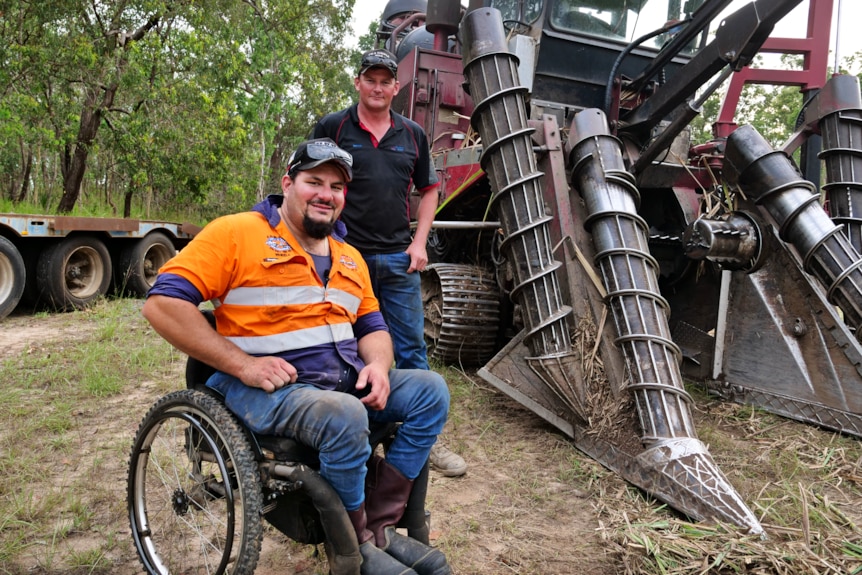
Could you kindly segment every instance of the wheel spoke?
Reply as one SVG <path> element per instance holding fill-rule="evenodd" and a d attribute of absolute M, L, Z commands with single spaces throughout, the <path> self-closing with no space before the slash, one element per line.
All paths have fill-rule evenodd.
<path fill-rule="evenodd" d="M 141 526 L 136 543 L 146 566 L 149 560 L 154 566 L 153 574 L 182 573 L 221 574 L 225 565 L 234 564 L 231 573 L 251 573 L 258 558 L 262 534 L 259 511 L 262 504 L 258 470 L 247 441 L 235 421 L 221 404 L 204 394 L 186 390 L 167 397 L 193 398 L 219 414 L 225 421 L 216 425 L 209 413 L 196 412 L 192 414 L 178 410 L 159 416 L 157 404 L 147 416 L 155 420 L 151 425 L 146 418 L 135 442 L 140 446 L 141 457 L 132 459 L 143 472 L 130 471 L 130 482 L 140 478 L 141 484 L 129 489 L 135 500 L 130 502 L 130 508 L 143 516 L 132 524 Z M 219 426 L 223 424 L 230 426 L 228 434 Z M 243 453 L 240 460 L 233 458 L 236 453 Z"/>

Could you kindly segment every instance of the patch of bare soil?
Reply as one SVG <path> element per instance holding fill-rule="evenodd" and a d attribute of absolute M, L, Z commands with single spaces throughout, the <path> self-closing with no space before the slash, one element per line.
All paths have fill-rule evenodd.
<path fill-rule="evenodd" d="M 433 543 L 445 550 L 455 574 L 530 574 L 578 572 L 610 575 L 617 572 L 595 532 L 599 525 L 587 491 L 580 486 L 580 478 L 560 478 L 561 463 L 575 454 L 572 446 L 538 418 L 498 393 L 476 386 L 463 398 L 471 407 L 453 414 L 443 438 L 449 447 L 464 456 L 470 467 L 465 477 L 447 478 L 432 470 L 427 502 L 431 515 Z M 125 502 L 128 455 L 137 427 L 151 405 L 168 390 L 182 388 L 185 357 L 177 353 L 176 364 L 162 380 L 142 381 L 123 394 L 106 399 L 97 409 L 76 411 L 73 447 L 41 462 L 46 484 L 81 485 L 81 478 L 89 478 L 93 493 L 78 493 L 93 513 L 91 529 L 72 531 L 47 568 L 41 560 L 0 573 L 67 573 L 64 556 L 96 548 L 108 537 L 117 539 L 109 555 L 112 575 L 130 575 L 142 572 L 130 534 Z M 17 314 L 4 319 L 0 333 L 0 360 L 23 353 L 50 353 L 51 348 L 87 337 L 87 327 L 68 314 L 33 315 Z M 270 526 L 267 530 L 256 575 L 327 573 L 326 563 L 311 546 L 295 544 Z M 587 475 L 594 465 L 586 459 Z"/>
<path fill-rule="evenodd" d="M 92 328 L 75 320 L 68 314 L 33 315 L 25 311 L 17 311 L 0 322 L 0 360 L 24 352 L 29 354 L 45 348 L 48 342 L 66 340 L 70 334 L 76 337 L 86 337 L 86 333 Z"/>
<path fill-rule="evenodd" d="M 446 478 L 432 470 L 427 502 L 431 517 L 433 543 L 445 552 L 456 575 L 546 575 L 572 573 L 607 575 L 643 573 L 642 561 L 648 556 L 673 558 L 683 567 L 648 572 L 709 573 L 849 573 L 862 563 L 847 561 L 847 552 L 862 552 L 862 502 L 857 485 L 862 484 L 862 458 L 856 441 L 846 441 L 823 430 L 777 418 L 766 426 L 745 408 L 714 402 L 696 409 L 699 431 L 721 467 L 758 515 L 768 519 L 772 508 L 793 500 L 793 516 L 765 526 L 772 540 L 741 545 L 735 535 L 685 523 L 576 450 L 566 438 L 535 415 L 469 374 L 453 391 L 453 408 L 442 441 L 467 459 L 469 470 L 462 478 Z M 142 572 L 130 534 L 125 500 L 128 456 L 138 425 L 153 403 L 168 391 L 182 388 L 185 357 L 177 352 L 169 368 L 90 408 L 77 410 L 69 448 L 47 452 L 33 490 L 57 491 L 57 486 L 87 486 L 78 496 L 93 514 L 85 528 L 71 528 L 49 564 L 35 559 L 28 564 L 0 565 L 2 575 L 103 573 L 130 575 Z M 52 348 L 87 336 L 85 327 L 66 313 L 41 317 L 11 316 L 0 324 L 0 359 L 23 353 L 49 353 Z M 267 529 L 256 575 L 325 574 L 328 566 L 313 547 L 294 543 L 272 528 Z M 109 567 L 69 569 L 70 557 L 95 549 L 105 550 Z M 786 555 L 807 547 L 810 560 L 788 571 Z M 830 470 L 814 484 L 796 477 L 810 468 Z M 741 568 L 712 570 L 711 562 L 734 556 Z M 143 324 L 129 327 L 131 337 L 158 338 Z"/>

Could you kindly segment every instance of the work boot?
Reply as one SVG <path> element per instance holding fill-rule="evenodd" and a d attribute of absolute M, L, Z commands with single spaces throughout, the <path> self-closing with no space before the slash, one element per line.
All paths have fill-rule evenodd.
<path fill-rule="evenodd" d="M 412 568 L 420 575 L 449 575 L 451 571 L 444 555 L 441 551 L 397 532 L 395 528 L 403 515 L 412 488 L 413 482 L 379 456 L 372 456 L 368 463 L 369 468 L 366 480 L 366 499 L 367 527 L 373 534 L 378 547 L 384 550 L 403 564 Z"/>
<path fill-rule="evenodd" d="M 360 575 L 418 575 L 416 571 L 400 562 L 393 556 L 375 546 L 374 535 L 367 527 L 367 518 L 364 502 L 358 510 L 346 512 L 357 535 L 360 554 L 362 558 L 360 569 Z"/>
<path fill-rule="evenodd" d="M 467 470 L 467 465 L 463 458 L 462 458 L 447 448 L 438 441 L 431 449 L 429 459 L 432 466 L 439 471 L 446 477 L 455 477 L 464 475 Z"/>

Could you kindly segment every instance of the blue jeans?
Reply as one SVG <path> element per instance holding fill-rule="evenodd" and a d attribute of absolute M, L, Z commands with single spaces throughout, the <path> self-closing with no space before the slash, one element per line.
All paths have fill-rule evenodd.
<path fill-rule="evenodd" d="M 396 367 L 400 369 L 429 369 L 426 346 L 424 338 L 424 312 L 421 294 L 421 280 L 419 272 L 407 273 L 411 258 L 404 252 L 389 254 L 363 255 L 369 269 L 373 291 L 379 302 L 382 314 L 389 327 L 393 344 Z"/>
<path fill-rule="evenodd" d="M 368 409 L 355 397 L 347 393 L 323 390 L 308 384 L 296 383 L 284 387 L 271 394 L 245 385 L 238 379 L 218 371 L 208 380 L 207 385 L 224 395 L 225 405 L 255 433 L 292 438 L 319 451 L 321 476 L 328 481 L 339 495 L 346 509 L 350 511 L 357 509 L 364 500 L 365 465 L 371 454 L 369 439 L 369 421 L 386 423 L 403 422 L 386 454 L 386 460 L 409 479 L 415 479 L 423 468 L 431 450 L 448 417 L 449 397 L 447 385 L 441 376 L 432 370 L 390 370 L 390 393 L 386 407 L 381 411 Z"/>

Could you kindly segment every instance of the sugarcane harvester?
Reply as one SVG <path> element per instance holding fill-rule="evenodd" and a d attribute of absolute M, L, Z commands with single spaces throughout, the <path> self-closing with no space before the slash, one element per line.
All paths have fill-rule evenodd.
<path fill-rule="evenodd" d="M 802 0 L 756 0 L 725 18 L 712 37 L 709 27 L 731 0 L 473 1 L 465 11 L 457 2 L 432 0 L 400 15 L 399 26 L 382 26 L 377 39 L 400 56 L 398 107 L 428 130 L 442 182 L 441 200 L 428 250 L 435 262 L 423 276 L 430 355 L 442 361 L 480 364 L 478 375 L 561 430 L 584 452 L 635 485 L 694 519 L 720 520 L 757 534 L 763 529 L 697 436 L 684 376 L 724 398 L 846 433 L 862 436 L 862 350 L 855 335 L 862 329 L 862 107 L 857 79 L 846 75 L 810 81 L 803 86 L 810 93 L 794 134 L 782 149 L 775 149 L 751 127 L 717 122 L 715 140 L 692 147 L 687 129 L 707 97 L 734 71 L 741 71 L 767 42 L 771 30 Z M 819 174 L 801 173 L 789 155 L 802 145 L 802 165 L 816 168 L 819 137 L 826 166 L 825 211 L 817 185 Z M 811 0 L 810 17 L 832 11 L 832 0 Z M 659 16 L 661 21 L 645 34 L 637 26 Z M 825 62 L 828 24 L 818 52 Z M 412 4 L 409 0 L 391 0 L 388 6 Z"/>

